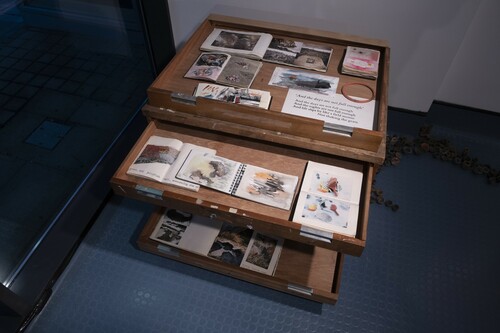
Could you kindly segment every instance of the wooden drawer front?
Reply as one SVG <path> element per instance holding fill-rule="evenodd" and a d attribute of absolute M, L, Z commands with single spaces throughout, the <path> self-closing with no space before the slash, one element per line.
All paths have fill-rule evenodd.
<path fill-rule="evenodd" d="M 274 276 L 270 276 L 224 263 L 207 257 L 162 244 L 149 238 L 159 220 L 162 210 L 159 210 L 153 213 L 141 233 L 137 242 L 140 249 L 145 251 L 216 272 L 274 289 L 323 303 L 336 303 L 338 295 L 343 258 L 342 254 L 334 251 L 286 240 Z"/>
<path fill-rule="evenodd" d="M 371 184 L 373 175 L 373 166 L 369 163 L 337 158 L 330 155 L 313 153 L 302 149 L 225 134 L 218 132 L 165 122 L 153 121 L 148 126 L 111 180 L 111 185 L 116 193 L 166 207 L 170 206 L 204 216 L 211 216 L 220 220 L 251 227 L 258 231 L 295 241 L 357 256 L 361 255 L 365 245 Z M 259 166 L 302 178 L 306 164 L 309 160 L 356 170 L 364 173 L 360 210 L 356 238 L 334 234 L 331 242 L 322 241 L 301 235 L 301 224 L 291 222 L 292 210 L 284 210 L 242 199 L 202 187 L 197 193 L 129 175 L 125 172 L 133 162 L 148 139 L 152 135 L 176 138 L 182 141 L 215 149 L 218 155 L 234 160 Z"/>

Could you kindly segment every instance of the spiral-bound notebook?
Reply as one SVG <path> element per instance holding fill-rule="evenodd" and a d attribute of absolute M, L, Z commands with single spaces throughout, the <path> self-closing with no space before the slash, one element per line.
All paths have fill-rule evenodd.
<path fill-rule="evenodd" d="M 290 209 L 297 185 L 298 177 L 231 160 L 214 154 L 193 151 L 188 156 L 177 174 L 177 178 L 205 186 L 228 194 L 286 210 Z"/>

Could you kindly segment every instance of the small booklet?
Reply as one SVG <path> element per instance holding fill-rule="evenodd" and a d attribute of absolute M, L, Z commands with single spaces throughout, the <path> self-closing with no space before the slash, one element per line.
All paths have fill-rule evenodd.
<path fill-rule="evenodd" d="M 293 218 L 293 221 L 303 225 L 320 231 L 324 231 L 352 236 L 356 235 L 360 198 L 362 185 L 363 173 L 356 171 L 339 167 L 309 161 L 307 165 Z"/>
<path fill-rule="evenodd" d="M 192 150 L 197 151 L 215 153 L 215 150 L 187 143 L 184 143 L 176 139 L 157 136 L 151 136 L 146 143 L 131 166 L 128 169 L 127 174 L 154 180 L 158 182 L 183 188 L 195 191 L 199 191 L 199 186 L 190 182 L 184 181 L 176 178 L 175 176 L 186 158 Z"/>
<path fill-rule="evenodd" d="M 255 89 L 241 88 L 240 89 L 231 87 L 208 83 L 199 83 L 195 91 L 194 96 L 213 99 L 230 103 L 253 106 L 265 109 L 268 109 L 271 101 L 271 96 L 269 92 Z"/>
<path fill-rule="evenodd" d="M 265 61 L 319 71 L 326 72 L 333 51 L 331 47 L 315 44 L 304 43 L 288 39 L 280 38 L 273 38 L 263 57 L 263 61 Z"/>
<path fill-rule="evenodd" d="M 378 69 L 379 65 L 380 53 L 378 50 L 363 48 L 351 46 L 347 46 L 345 56 L 342 64 L 341 73 L 346 74 L 369 78 L 376 79 L 378 75 Z"/>
<path fill-rule="evenodd" d="M 202 44 L 200 48 L 203 51 L 213 51 L 224 52 L 241 56 L 247 58 L 262 59 L 272 39 L 272 35 L 265 33 L 238 31 L 225 29 L 215 28 Z"/>
<path fill-rule="evenodd" d="M 244 227 L 236 226 L 219 221 L 173 209 L 166 209 L 161 216 L 150 237 L 154 241 L 211 258 L 269 275 L 273 275 L 282 249 L 283 239 L 266 236 Z"/>
<path fill-rule="evenodd" d="M 207 187 L 242 198 L 279 208 L 289 210 L 297 187 L 298 177 L 277 172 L 251 165 L 242 163 L 218 156 L 212 153 L 205 153 L 196 151 L 192 151 L 177 174 L 177 178 Z"/>
<path fill-rule="evenodd" d="M 198 58 L 185 75 L 186 78 L 210 81 L 225 85 L 245 88 L 249 88 L 262 65 L 262 62 L 237 56 L 232 56 L 226 53 L 209 53 L 203 52 Z"/>

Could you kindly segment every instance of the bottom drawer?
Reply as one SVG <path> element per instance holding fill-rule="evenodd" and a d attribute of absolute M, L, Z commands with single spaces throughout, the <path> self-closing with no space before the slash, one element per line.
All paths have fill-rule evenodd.
<path fill-rule="evenodd" d="M 137 242 L 141 250 L 162 256 L 256 284 L 323 303 L 333 303 L 337 302 L 343 258 L 343 254 L 332 250 L 288 240 L 284 241 L 282 251 L 275 272 L 272 276 L 236 266 L 201 255 L 164 244 L 149 238 L 166 209 L 162 208 L 152 214 L 141 233 Z"/>

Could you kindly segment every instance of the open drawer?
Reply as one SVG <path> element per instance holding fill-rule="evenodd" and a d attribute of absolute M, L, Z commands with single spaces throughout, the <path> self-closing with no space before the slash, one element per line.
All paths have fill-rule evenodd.
<path fill-rule="evenodd" d="M 246 281 L 323 303 L 333 303 L 337 302 L 340 283 L 340 277 L 344 255 L 338 252 L 293 241 L 285 240 L 275 273 L 271 276 L 225 263 L 211 258 L 157 242 L 149 238 L 159 220 L 163 210 L 156 210 L 151 216 L 142 231 L 137 241 L 139 248 L 144 251 L 159 255 L 205 269 L 220 273 Z"/>
<path fill-rule="evenodd" d="M 146 115 L 158 119 L 166 119 L 170 116 L 167 110 L 201 116 L 208 119 L 229 121 L 236 126 L 245 125 L 259 128 L 262 133 L 267 131 L 292 135 L 308 141 L 308 149 L 322 152 L 324 144 L 329 144 L 331 153 L 335 155 L 382 165 L 385 155 L 385 148 L 388 96 L 389 62 L 390 50 L 386 42 L 382 41 L 335 33 L 253 20 L 216 15 L 210 15 L 199 27 L 174 58 L 148 88 L 148 104 L 159 109 L 154 114 Z M 193 93 L 200 81 L 183 77 L 200 55 L 200 46 L 215 28 L 268 33 L 275 37 L 295 40 L 306 43 L 312 43 L 330 47 L 333 51 L 326 73 L 321 74 L 338 78 L 339 83 L 335 93 L 340 94 L 343 86 L 355 84 L 368 86 L 373 93 L 375 101 L 373 128 L 369 129 L 354 127 L 348 136 L 331 133 L 324 121 L 289 114 L 282 112 L 286 99 L 288 89 L 271 85 L 269 83 L 277 64 L 264 61 L 250 88 L 269 91 L 272 97 L 269 110 L 238 104 L 232 104 L 198 97 L 194 98 Z M 374 49 L 380 51 L 379 73 L 377 79 L 369 79 L 342 74 L 340 69 L 347 46 L 354 46 Z M 366 91 L 358 89 L 355 96 L 365 98 Z"/>
<path fill-rule="evenodd" d="M 118 194 L 149 202 L 159 206 L 172 207 L 198 215 L 207 216 L 223 221 L 248 227 L 262 233 L 272 235 L 293 241 L 352 255 L 360 256 L 365 246 L 367 230 L 369 202 L 373 172 L 373 165 L 369 163 L 337 157 L 327 154 L 321 154 L 300 148 L 217 131 L 164 121 L 151 121 L 130 152 L 112 178 L 111 183 L 113 190 Z M 358 171 L 363 173 L 361 196 L 357 225 L 356 236 L 352 237 L 339 234 L 331 234 L 328 241 L 307 236 L 302 231 L 302 225 L 292 221 L 293 209 L 285 210 L 243 199 L 203 187 L 197 192 L 179 188 L 127 174 L 127 170 L 134 161 L 147 141 L 153 135 L 179 139 L 183 142 L 214 149 L 219 156 L 299 177 L 299 186 L 308 160 Z"/>

